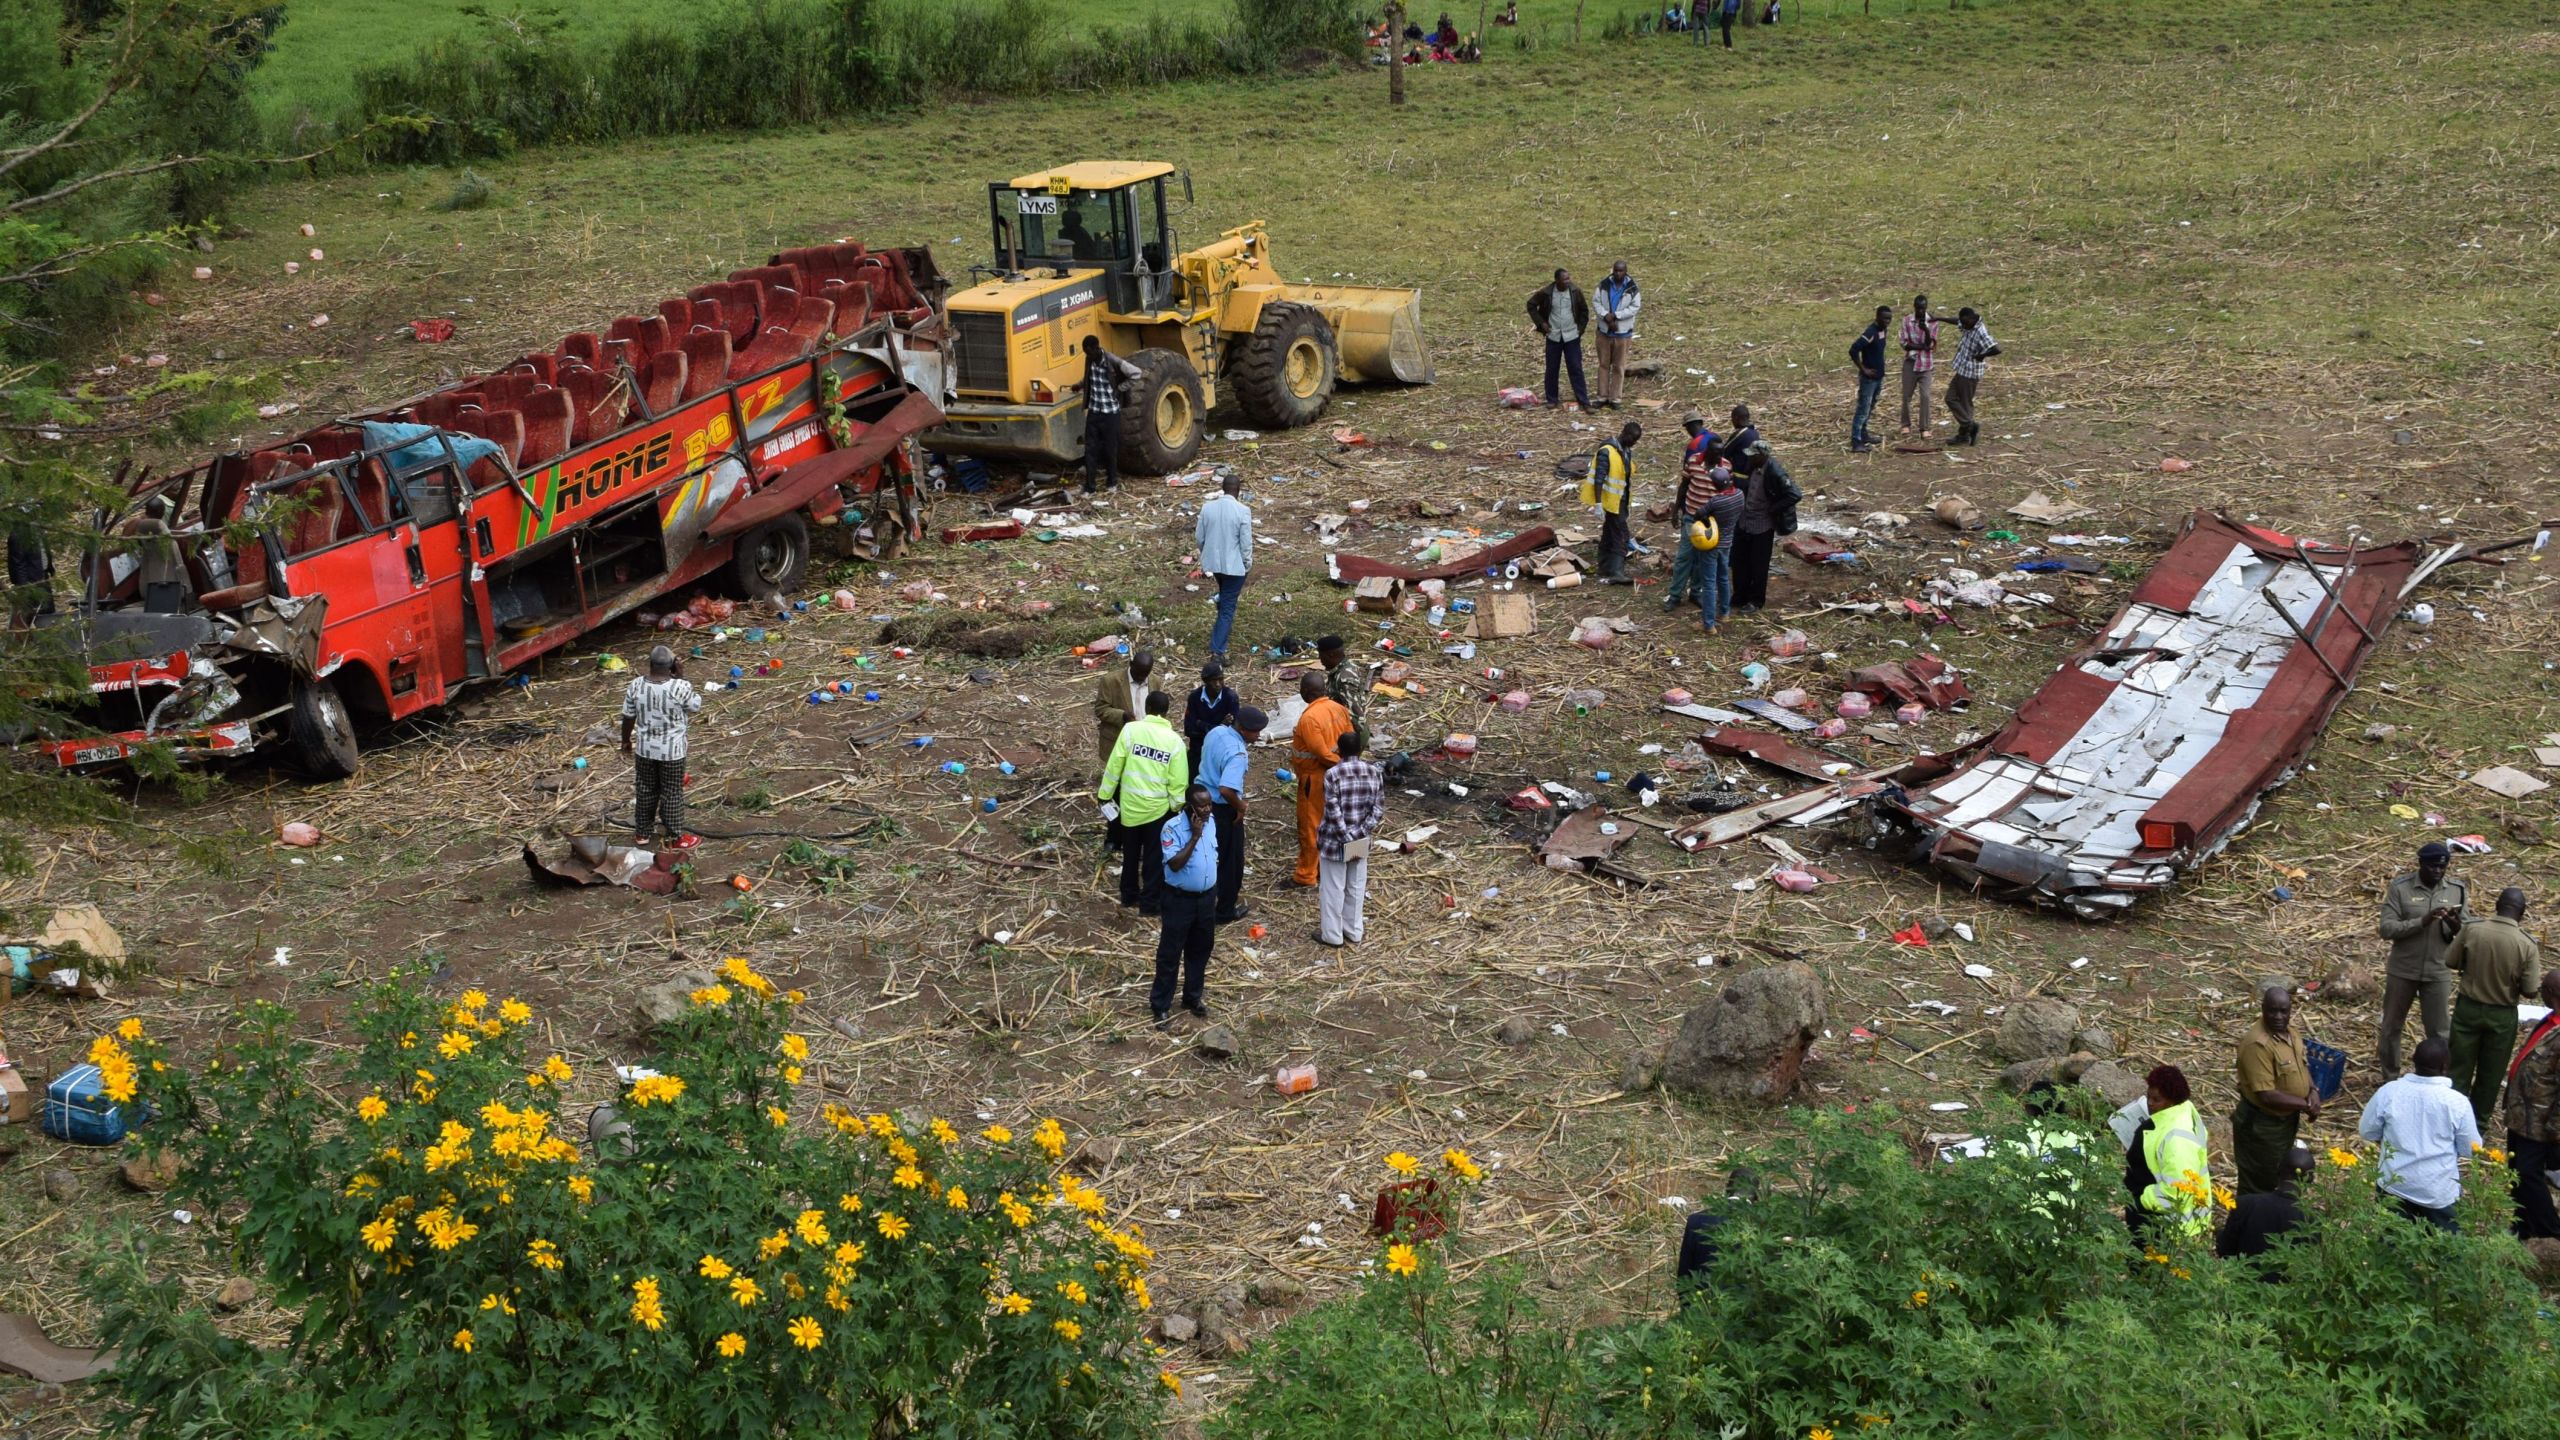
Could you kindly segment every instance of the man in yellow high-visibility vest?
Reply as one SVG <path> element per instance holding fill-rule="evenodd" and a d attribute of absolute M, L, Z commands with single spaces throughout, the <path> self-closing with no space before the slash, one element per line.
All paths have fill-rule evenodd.
<path fill-rule="evenodd" d="M 1146 695 L 1144 717 L 1125 724 L 1111 752 L 1095 799 L 1105 804 L 1106 819 L 1116 820 L 1122 848 L 1120 903 L 1152 916 L 1159 913 L 1164 889 L 1163 858 L 1158 841 L 1163 820 L 1179 806 L 1189 779 L 1187 746 L 1167 718 L 1171 698 L 1160 688 Z"/>
<path fill-rule="evenodd" d="M 1630 584 L 1625 568 L 1630 538 L 1627 519 L 1633 479 L 1631 451 L 1643 432 L 1639 424 L 1631 421 L 1624 425 L 1615 440 L 1603 443 L 1594 460 L 1592 476 L 1603 521 L 1598 556 L 1598 579 L 1605 584 Z"/>

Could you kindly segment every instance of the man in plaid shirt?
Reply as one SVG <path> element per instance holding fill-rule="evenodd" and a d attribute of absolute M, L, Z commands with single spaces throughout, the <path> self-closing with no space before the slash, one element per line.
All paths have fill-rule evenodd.
<path fill-rule="evenodd" d="M 1083 489 L 1087 494 L 1095 493 L 1097 463 L 1105 474 L 1109 487 L 1116 489 L 1120 481 L 1118 462 L 1122 406 L 1119 384 L 1140 380 L 1143 374 L 1135 364 L 1105 349 L 1097 337 L 1088 334 L 1081 343 L 1086 375 L 1080 387 L 1086 406 Z"/>
<path fill-rule="evenodd" d="M 1976 445 L 1981 427 L 1975 422 L 1974 395 L 1984 372 L 1987 358 L 2000 353 L 2000 348 L 1973 308 L 1964 307 L 1958 313 L 1960 333 L 1952 367 L 1955 374 L 1946 387 L 1945 402 L 1949 413 L 1958 423 L 1958 432 L 1952 443 L 1958 445 Z"/>
<path fill-rule="evenodd" d="M 622 709 L 622 750 L 635 758 L 636 830 L 641 844 L 651 843 L 661 831 L 672 839 L 674 849 L 689 850 L 699 845 L 699 837 L 684 831 L 684 787 L 689 718 L 701 709 L 701 696 L 681 675 L 681 661 L 670 647 L 661 644 L 650 651 L 647 676 L 635 676 L 627 687 Z"/>
<path fill-rule="evenodd" d="M 1319 927 L 1315 939 L 1330 948 L 1359 943 L 1364 937 L 1363 917 L 1368 852 L 1371 838 L 1383 814 L 1384 775 L 1380 767 L 1365 760 L 1363 737 L 1356 730 L 1340 737 L 1340 762 L 1325 773 L 1323 817 L 1318 832 L 1319 868 Z"/>
<path fill-rule="evenodd" d="M 1934 367 L 1939 324 L 1928 312 L 1928 296 L 1921 294 L 1915 297 L 1911 314 L 1905 317 L 1900 328 L 1900 343 L 1904 358 L 1901 387 L 1901 427 L 1907 432 L 1913 428 L 1913 400 L 1916 391 L 1919 403 L 1918 432 L 1925 437 L 1931 428 L 1929 376 Z"/>

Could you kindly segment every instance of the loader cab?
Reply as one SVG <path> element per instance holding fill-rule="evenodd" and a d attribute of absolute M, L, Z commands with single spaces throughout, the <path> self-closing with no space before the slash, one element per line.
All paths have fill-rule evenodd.
<path fill-rule="evenodd" d="M 1174 307 L 1176 242 L 1169 220 L 1174 211 L 1169 187 L 1178 180 L 1186 196 L 1189 181 L 1162 163 L 1083 162 L 989 186 L 996 265 L 1007 273 L 1039 268 L 1102 270 L 1108 309 L 1117 314 L 1153 313 Z"/>

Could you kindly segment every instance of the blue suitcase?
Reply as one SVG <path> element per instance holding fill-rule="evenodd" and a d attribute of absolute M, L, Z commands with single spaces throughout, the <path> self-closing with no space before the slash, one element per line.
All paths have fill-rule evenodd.
<path fill-rule="evenodd" d="M 48 1135 L 67 1142 L 91 1145 L 113 1145 L 125 1138 L 128 1128 L 124 1105 L 107 1098 L 101 1072 L 95 1064 L 81 1064 L 61 1074 L 47 1086 L 41 1113 L 41 1129 Z"/>

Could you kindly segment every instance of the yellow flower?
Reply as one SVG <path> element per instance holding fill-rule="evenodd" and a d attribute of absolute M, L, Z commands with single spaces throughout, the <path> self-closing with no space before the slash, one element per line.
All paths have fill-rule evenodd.
<path fill-rule="evenodd" d="M 2329 1147 L 2328 1154 L 2331 1162 L 2341 1168 L 2353 1168 L 2359 1164 L 2360 1160 L 2354 1153 L 2338 1147 Z"/>
<path fill-rule="evenodd" d="M 504 1030 L 504 1025 L 500 1020 L 494 1019 L 480 1021 L 477 1027 L 483 1037 L 494 1038 L 502 1034 Z"/>
<path fill-rule="evenodd" d="M 476 1043 L 470 1036 L 457 1030 L 446 1032 L 441 1038 L 437 1048 L 440 1055 L 447 1059 L 453 1059 L 470 1052 L 475 1048 Z"/>
<path fill-rule="evenodd" d="M 824 1337 L 824 1332 L 818 1321 L 808 1315 L 793 1318 L 786 1330 L 795 1344 L 800 1348 L 813 1350 L 820 1345 Z"/>
<path fill-rule="evenodd" d="M 1386 1268 L 1392 1275 L 1411 1277 L 1419 1271 L 1419 1255 L 1411 1244 L 1397 1242 L 1389 1247 L 1386 1254 Z"/>
<path fill-rule="evenodd" d="M 1159 1381 L 1178 1398 L 1182 1393 L 1182 1384 L 1180 1378 L 1170 1370 L 1159 1372 Z"/>
<path fill-rule="evenodd" d="M 865 1247 L 859 1243 L 848 1241 L 836 1247 L 833 1259 L 841 1266 L 850 1267 L 859 1263 L 865 1256 Z"/>
<path fill-rule="evenodd" d="M 1884 1425 L 1890 1423 L 1888 1415 L 1862 1413 L 1857 1417 L 1862 1428 Z"/>
<path fill-rule="evenodd" d="M 786 1034 L 780 1044 L 781 1051 L 788 1058 L 794 1061 L 804 1062 L 809 1058 L 810 1052 L 809 1044 L 805 1037 L 797 1034 Z"/>
<path fill-rule="evenodd" d="M 829 1243 L 829 1234 L 822 1211 L 813 1208 L 801 1210 L 795 1221 L 795 1229 L 801 1241 L 813 1247 L 822 1247 Z"/>
<path fill-rule="evenodd" d="M 2191 1279 L 2190 1271 L 2182 1267 L 2172 1267 L 2171 1272 L 2174 1277 L 2181 1280 Z"/>
<path fill-rule="evenodd" d="M 718 1257 L 706 1254 L 699 1261 L 698 1272 L 702 1277 L 716 1281 L 727 1279 L 734 1273 L 732 1267 Z"/>
<path fill-rule="evenodd" d="M 900 1133 L 894 1119 L 885 1113 L 875 1113 L 865 1117 L 864 1126 L 876 1137 L 886 1139 L 896 1136 Z"/>
<path fill-rule="evenodd" d="M 456 1331 L 451 1342 L 452 1347 L 466 1354 L 472 1353 L 475 1342 L 473 1331 L 467 1327 Z"/>
<path fill-rule="evenodd" d="M 560 1258 L 556 1244 L 546 1239 L 535 1239 L 528 1244 L 527 1259 L 539 1268 L 549 1271 L 560 1271 L 564 1263 Z"/>
<path fill-rule="evenodd" d="M 1082 1325 L 1071 1319 L 1063 1318 L 1053 1321 L 1052 1327 L 1054 1331 L 1069 1341 L 1079 1340 L 1082 1333 Z"/>
<path fill-rule="evenodd" d="M 786 992 L 784 999 L 788 1003 L 795 1006 L 804 1003 L 807 997 L 805 991 L 796 988 Z"/>
<path fill-rule="evenodd" d="M 136 1017 L 129 1017 L 117 1026 L 117 1034 L 124 1041 L 130 1043 L 140 1041 L 144 1035 L 143 1023 Z"/>
<path fill-rule="evenodd" d="M 1451 1148 L 1444 1151 L 1443 1160 L 1449 1170 L 1467 1181 L 1480 1181 L 1484 1174 L 1480 1166 L 1463 1150 Z"/>
<path fill-rule="evenodd" d="M 1001 1145 L 1008 1144 L 1014 1138 L 1010 1129 L 1000 1124 L 991 1124 L 980 1132 L 981 1137 L 992 1144 Z"/>
<path fill-rule="evenodd" d="M 386 1213 L 363 1225 L 360 1233 L 366 1246 L 376 1253 L 387 1252 L 395 1241 L 399 1221 Z"/>
<path fill-rule="evenodd" d="M 851 1194 L 844 1194 L 839 1197 L 838 1205 L 840 1209 L 849 1214 L 857 1214 L 863 1209 L 863 1203 L 859 1197 Z"/>
<path fill-rule="evenodd" d="M 918 1168 L 910 1163 L 899 1167 L 893 1175 L 893 1183 L 901 1188 L 913 1190 L 920 1187 L 924 1182 L 924 1176 Z"/>
<path fill-rule="evenodd" d="M 1833 1431 L 1826 1427 L 1817 1426 L 1810 1429 L 1808 1433 L 1808 1440 L 1834 1440 Z"/>
<path fill-rule="evenodd" d="M 571 1068 L 560 1056 L 554 1055 L 547 1058 L 544 1063 L 543 1072 L 553 1083 L 564 1083 L 570 1080 L 573 1075 Z"/>
<path fill-rule="evenodd" d="M 1005 1295 L 999 1303 L 1004 1312 L 1011 1315 L 1019 1315 L 1029 1312 L 1033 1307 L 1029 1298 L 1017 1293 Z"/>
<path fill-rule="evenodd" d="M 790 1249 L 790 1238 L 786 1231 L 778 1231 L 760 1240 L 758 1244 L 759 1258 L 769 1261 Z"/>
<path fill-rule="evenodd" d="M 636 1106 L 644 1107 L 660 1101 L 671 1101 L 682 1095 L 686 1086 L 680 1077 L 659 1075 L 644 1078 L 636 1082 L 630 1090 L 630 1097 Z"/>
<path fill-rule="evenodd" d="M 2236 1197 L 2232 1191 L 2216 1184 L 2212 1189 L 2214 1201 L 2221 1209 L 2228 1210 L 2236 1208 Z"/>
<path fill-rule="evenodd" d="M 1910 1302 L 1913 1307 L 1918 1308 L 1926 1307 L 1930 1302 L 1930 1292 L 1925 1289 L 1917 1289 L 1912 1292 Z"/>
<path fill-rule="evenodd" d="M 1032 1136 L 1034 1143 L 1054 1160 L 1062 1157 L 1065 1146 L 1065 1134 L 1061 1125 L 1053 1118 L 1042 1120 L 1035 1129 Z"/>
<path fill-rule="evenodd" d="M 1408 1176 L 1416 1174 L 1420 1167 L 1420 1162 L 1410 1154 L 1397 1150 L 1387 1155 L 1384 1161 L 1387 1167 L 1398 1174 Z"/>
<path fill-rule="evenodd" d="M 591 1177 L 580 1175 L 571 1177 L 567 1182 L 567 1186 L 574 1197 L 582 1204 L 592 1201 L 593 1191 L 593 1182 Z"/>
<path fill-rule="evenodd" d="M 787 1128 L 789 1121 L 788 1113 L 780 1107 L 768 1106 L 765 1111 L 766 1117 L 776 1129 Z"/>
<path fill-rule="evenodd" d="M 486 1008 L 490 1000 L 485 992 L 477 988 L 465 990 L 458 1000 L 462 1009 L 474 1011 Z"/>
<path fill-rule="evenodd" d="M 528 1006 L 516 998 L 511 997 L 502 1002 L 499 1011 L 501 1019 L 506 1023 L 519 1025 L 529 1022 L 532 1012 Z"/>
<path fill-rule="evenodd" d="M 1033 1212 L 1026 1206 L 1020 1203 L 1009 1191 L 998 1196 L 998 1204 L 1011 1222 L 1018 1228 L 1028 1228 L 1034 1217 Z"/>
<path fill-rule="evenodd" d="M 388 1114 L 389 1106 L 379 1094 L 369 1094 L 358 1101 L 357 1112 L 361 1120 L 367 1123 L 378 1122 Z"/>
<path fill-rule="evenodd" d="M 744 1352 L 746 1344 L 744 1337 L 737 1332 L 732 1331 L 723 1334 L 717 1341 L 717 1352 L 725 1358 L 736 1358 Z"/>
<path fill-rule="evenodd" d="M 689 992 L 688 999 L 697 1006 L 724 1006 L 732 999 L 732 992 L 724 985 L 716 984 Z"/>
<path fill-rule="evenodd" d="M 950 1208 L 966 1211 L 969 1207 L 969 1198 L 964 1189 L 957 1186 L 952 1186 L 946 1190 L 944 1197 L 946 1203 Z"/>
<path fill-rule="evenodd" d="M 780 1072 L 786 1084 L 797 1085 L 802 1082 L 805 1072 L 800 1065 L 785 1065 Z"/>
<path fill-rule="evenodd" d="M 730 1292 L 735 1303 L 742 1308 L 752 1307 L 762 1296 L 762 1289 L 752 1277 L 738 1276 L 730 1280 Z"/>
<path fill-rule="evenodd" d="M 894 1240 L 901 1239 L 908 1233 L 910 1226 L 909 1222 L 896 1214 L 884 1212 L 875 1217 L 876 1227 L 884 1237 Z"/>
<path fill-rule="evenodd" d="M 1057 1287 L 1059 1293 L 1072 1303 L 1079 1305 L 1085 1304 L 1089 1298 L 1089 1294 L 1079 1282 L 1069 1280 L 1060 1283 Z"/>
<path fill-rule="evenodd" d="M 634 1282 L 635 1299 L 630 1310 L 632 1319 L 653 1333 L 663 1327 L 665 1317 L 661 1301 L 659 1283 L 654 1277 L 644 1277 Z"/>
<path fill-rule="evenodd" d="M 946 1146 L 957 1143 L 959 1137 L 957 1131 L 945 1120 L 937 1117 L 931 1120 L 928 1129 L 930 1134 L 937 1142 Z"/>
<path fill-rule="evenodd" d="M 914 1165 L 919 1162 L 920 1156 L 916 1149 L 902 1137 L 887 1140 L 885 1147 L 890 1155 L 899 1163 L 905 1165 Z"/>

